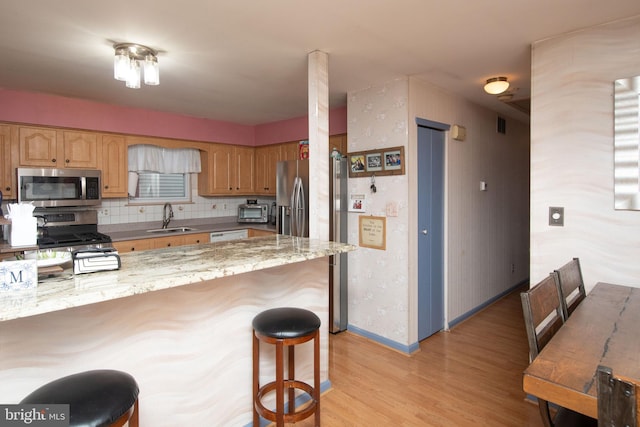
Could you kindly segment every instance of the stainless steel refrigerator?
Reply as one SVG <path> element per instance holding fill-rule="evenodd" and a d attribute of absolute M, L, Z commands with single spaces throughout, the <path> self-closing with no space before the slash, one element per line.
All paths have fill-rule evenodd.
<path fill-rule="evenodd" d="M 282 234 L 308 238 L 309 234 L 308 214 L 309 210 L 309 160 L 293 160 L 278 162 L 276 171 L 277 175 L 276 180 L 276 200 L 277 208 L 276 212 L 277 228 L 278 233 Z"/>
<path fill-rule="evenodd" d="M 309 237 L 309 164 L 308 160 L 278 161 L 277 168 L 276 197 L 276 220 L 278 233 L 304 237 Z M 348 208 L 347 183 L 348 171 L 346 158 L 336 159 L 331 158 L 330 163 L 329 185 L 330 199 L 330 233 L 329 240 L 347 243 L 347 214 Z M 330 332 L 336 333 L 347 329 L 347 253 L 329 257 L 329 302 Z"/>
<path fill-rule="evenodd" d="M 347 183 L 348 172 L 347 158 L 334 159 L 330 158 L 330 165 L 329 187 L 330 193 L 330 240 L 338 242 L 347 243 L 348 206 Z M 348 311 L 347 301 L 348 295 L 348 274 L 347 252 L 330 257 L 330 271 L 329 284 L 330 290 L 329 313 L 331 323 L 329 327 L 330 332 L 336 333 L 347 329 Z"/>

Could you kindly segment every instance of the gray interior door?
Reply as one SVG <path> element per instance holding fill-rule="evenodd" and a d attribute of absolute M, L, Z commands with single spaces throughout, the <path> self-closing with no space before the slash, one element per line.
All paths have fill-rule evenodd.
<path fill-rule="evenodd" d="M 443 329 L 444 325 L 444 154 L 445 132 L 450 126 L 433 122 L 418 120 L 418 265 L 418 339 L 422 340 Z"/>

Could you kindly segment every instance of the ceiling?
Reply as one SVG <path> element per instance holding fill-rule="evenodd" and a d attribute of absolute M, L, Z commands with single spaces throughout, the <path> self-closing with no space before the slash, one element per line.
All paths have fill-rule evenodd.
<path fill-rule="evenodd" d="M 329 54 L 330 107 L 346 106 L 346 94 L 404 76 L 416 76 L 495 111 L 520 120 L 529 120 L 526 107 L 530 92 L 530 47 L 533 42 L 587 27 L 640 14 L 639 0 L 602 1 L 598 0 L 446 0 L 327 0 L 314 2 L 297 0 L 184 0 L 180 1 L 114 0 L 107 2 L 80 0 L 4 0 L 0 20 L 0 84 L 2 88 L 54 94 L 112 104 L 163 111 L 248 125 L 254 125 L 303 116 L 307 113 L 307 55 L 317 49 Z M 133 90 L 113 78 L 113 43 L 133 41 L 159 50 L 160 85 Z M 481 90 L 487 77 L 508 76 L 516 107 L 512 107 Z"/>

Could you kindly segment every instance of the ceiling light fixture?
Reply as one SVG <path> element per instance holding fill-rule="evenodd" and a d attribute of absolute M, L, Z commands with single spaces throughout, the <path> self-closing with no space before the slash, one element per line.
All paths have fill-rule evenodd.
<path fill-rule="evenodd" d="M 487 93 L 494 95 L 500 94 L 506 91 L 509 87 L 509 83 L 506 77 L 495 77 L 487 80 L 484 89 Z"/>
<path fill-rule="evenodd" d="M 157 58 L 157 51 L 143 45 L 132 43 L 118 43 L 113 46 L 115 51 L 114 66 L 114 79 L 126 82 L 126 87 L 137 89 L 140 88 L 141 74 L 141 63 L 144 69 L 144 83 L 147 85 L 159 85 L 159 68 Z"/>

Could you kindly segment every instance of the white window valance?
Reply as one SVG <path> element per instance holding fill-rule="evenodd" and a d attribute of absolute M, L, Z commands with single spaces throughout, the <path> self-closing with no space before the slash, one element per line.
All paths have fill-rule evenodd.
<path fill-rule="evenodd" d="M 169 173 L 197 173 L 201 172 L 201 163 L 199 150 L 190 148 L 178 149 L 172 149 L 149 145 L 133 145 L 128 147 L 128 170 L 131 172 L 146 172 Z"/>

